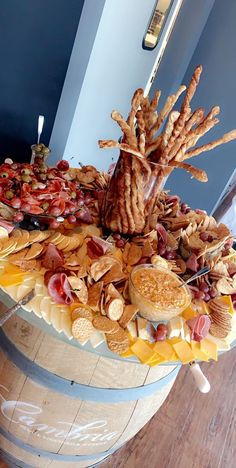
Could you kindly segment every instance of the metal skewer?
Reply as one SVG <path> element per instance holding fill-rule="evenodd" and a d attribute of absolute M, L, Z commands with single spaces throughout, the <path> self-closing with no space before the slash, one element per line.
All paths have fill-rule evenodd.
<path fill-rule="evenodd" d="M 190 278 L 180 285 L 177 287 L 182 287 L 186 285 L 196 279 L 206 274 L 210 271 L 210 269 L 207 265 L 206 267 L 204 267 L 197 272 L 197 273 L 190 277 Z"/>

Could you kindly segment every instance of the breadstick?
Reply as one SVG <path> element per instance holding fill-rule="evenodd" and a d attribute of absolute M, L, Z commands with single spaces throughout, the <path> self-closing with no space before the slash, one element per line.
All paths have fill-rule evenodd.
<path fill-rule="evenodd" d="M 127 123 L 131 130 L 134 135 L 135 135 L 135 121 L 136 113 L 143 100 L 143 96 L 144 92 L 142 88 L 140 88 L 136 90 L 131 101 L 131 110 L 128 116 Z"/>
<path fill-rule="evenodd" d="M 181 85 L 178 90 L 177 93 L 169 96 L 168 97 L 165 103 L 163 108 L 160 112 L 156 123 L 152 128 L 149 133 L 148 137 L 151 139 L 161 126 L 164 120 L 169 113 L 170 112 L 177 101 L 180 95 L 186 90 L 186 86 L 185 85 Z"/>
<path fill-rule="evenodd" d="M 208 181 L 208 177 L 205 171 L 201 169 L 195 167 L 189 164 L 181 162 L 175 161 L 171 161 L 170 164 L 171 167 L 180 168 L 185 169 L 186 171 L 191 173 L 193 177 L 202 182 L 206 182 Z"/>
<path fill-rule="evenodd" d="M 124 134 L 126 138 L 127 143 L 134 146 L 137 146 L 137 141 L 136 137 L 132 131 L 130 127 L 120 113 L 116 111 L 113 111 L 111 115 L 112 119 L 116 121 L 120 127 Z"/>
<path fill-rule="evenodd" d="M 122 150 L 127 153 L 130 153 L 141 158 L 144 158 L 143 154 L 141 152 L 125 143 L 120 143 L 114 140 L 99 140 L 98 143 L 100 148 L 118 148 Z"/>
<path fill-rule="evenodd" d="M 207 144 L 194 149 L 186 153 L 186 158 L 184 159 L 188 159 L 191 157 L 196 156 L 202 153 L 203 152 L 209 151 L 222 144 L 224 144 L 236 139 L 236 129 L 233 130 L 225 134 L 220 138 Z"/>

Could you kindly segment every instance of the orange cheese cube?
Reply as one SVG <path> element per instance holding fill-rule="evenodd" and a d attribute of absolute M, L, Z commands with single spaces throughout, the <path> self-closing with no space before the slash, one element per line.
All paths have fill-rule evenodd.
<path fill-rule="evenodd" d="M 176 353 L 179 358 L 184 364 L 194 361 L 195 357 L 191 348 L 188 343 L 182 340 L 183 341 L 173 344 L 173 347 Z"/>
<path fill-rule="evenodd" d="M 175 359 L 176 355 L 173 348 L 170 343 L 169 343 L 166 341 L 159 341 L 154 345 L 153 350 L 158 353 L 161 357 L 167 360 L 172 360 L 172 358 Z"/>
<path fill-rule="evenodd" d="M 207 339 L 205 339 L 200 342 L 200 348 L 202 352 L 208 355 L 208 357 L 216 361 L 218 360 L 217 345 L 211 341 Z"/>
<path fill-rule="evenodd" d="M 131 346 L 131 348 L 132 352 L 136 355 L 141 362 L 145 364 L 155 355 L 155 353 L 143 340 L 139 339 Z"/>
<path fill-rule="evenodd" d="M 185 309 L 182 313 L 182 317 L 186 320 L 190 319 L 196 316 L 196 311 L 194 311 L 194 310 L 191 306 L 191 305 Z"/>
<path fill-rule="evenodd" d="M 222 303 L 227 304 L 229 307 L 229 312 L 233 315 L 235 312 L 232 301 L 231 296 L 221 296 L 219 299 Z"/>
<path fill-rule="evenodd" d="M 195 341 L 191 341 L 191 347 L 195 357 L 195 359 L 202 361 L 208 361 L 209 359 L 208 355 L 203 352 L 200 347 L 200 343 Z"/>

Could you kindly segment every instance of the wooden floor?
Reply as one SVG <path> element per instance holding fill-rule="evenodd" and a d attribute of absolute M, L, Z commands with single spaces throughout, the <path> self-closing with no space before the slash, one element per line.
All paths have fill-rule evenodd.
<path fill-rule="evenodd" d="M 205 364 L 201 366 L 210 381 L 212 388 L 209 394 L 204 395 L 199 393 L 194 384 L 190 372 L 186 366 L 182 369 L 168 398 L 158 412 L 146 426 L 128 443 L 105 462 L 98 468 L 236 468 L 236 348 L 221 357 L 218 363 Z"/>
<path fill-rule="evenodd" d="M 201 366 L 211 383 L 212 388 L 209 394 L 205 395 L 200 394 L 194 385 L 191 374 L 187 367 L 183 367 L 169 396 L 159 411 L 145 427 L 133 439 L 101 465 L 98 468 L 236 468 L 236 348 L 221 357 L 218 363 L 205 364 Z M 7 466 L 0 461 L 0 468 Z"/>

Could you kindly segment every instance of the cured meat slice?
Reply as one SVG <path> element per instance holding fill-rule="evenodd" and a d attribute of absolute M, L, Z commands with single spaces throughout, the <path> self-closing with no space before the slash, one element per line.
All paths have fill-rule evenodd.
<path fill-rule="evenodd" d="M 73 297 L 71 291 L 71 287 L 65 273 L 56 273 L 49 279 L 48 286 L 48 291 L 50 296 L 56 303 L 70 305 L 73 301 Z"/>
<path fill-rule="evenodd" d="M 64 262 L 64 258 L 61 252 L 57 249 L 55 245 L 51 243 L 49 243 L 46 250 L 44 258 L 42 262 L 42 266 L 43 266 L 49 270 L 55 270 L 58 268 L 63 266 Z"/>
<path fill-rule="evenodd" d="M 208 315 L 201 314 L 196 317 L 190 319 L 186 322 L 189 327 L 191 330 L 191 339 L 195 341 L 199 342 L 204 338 L 207 336 L 209 330 L 211 325 L 211 321 Z"/>

